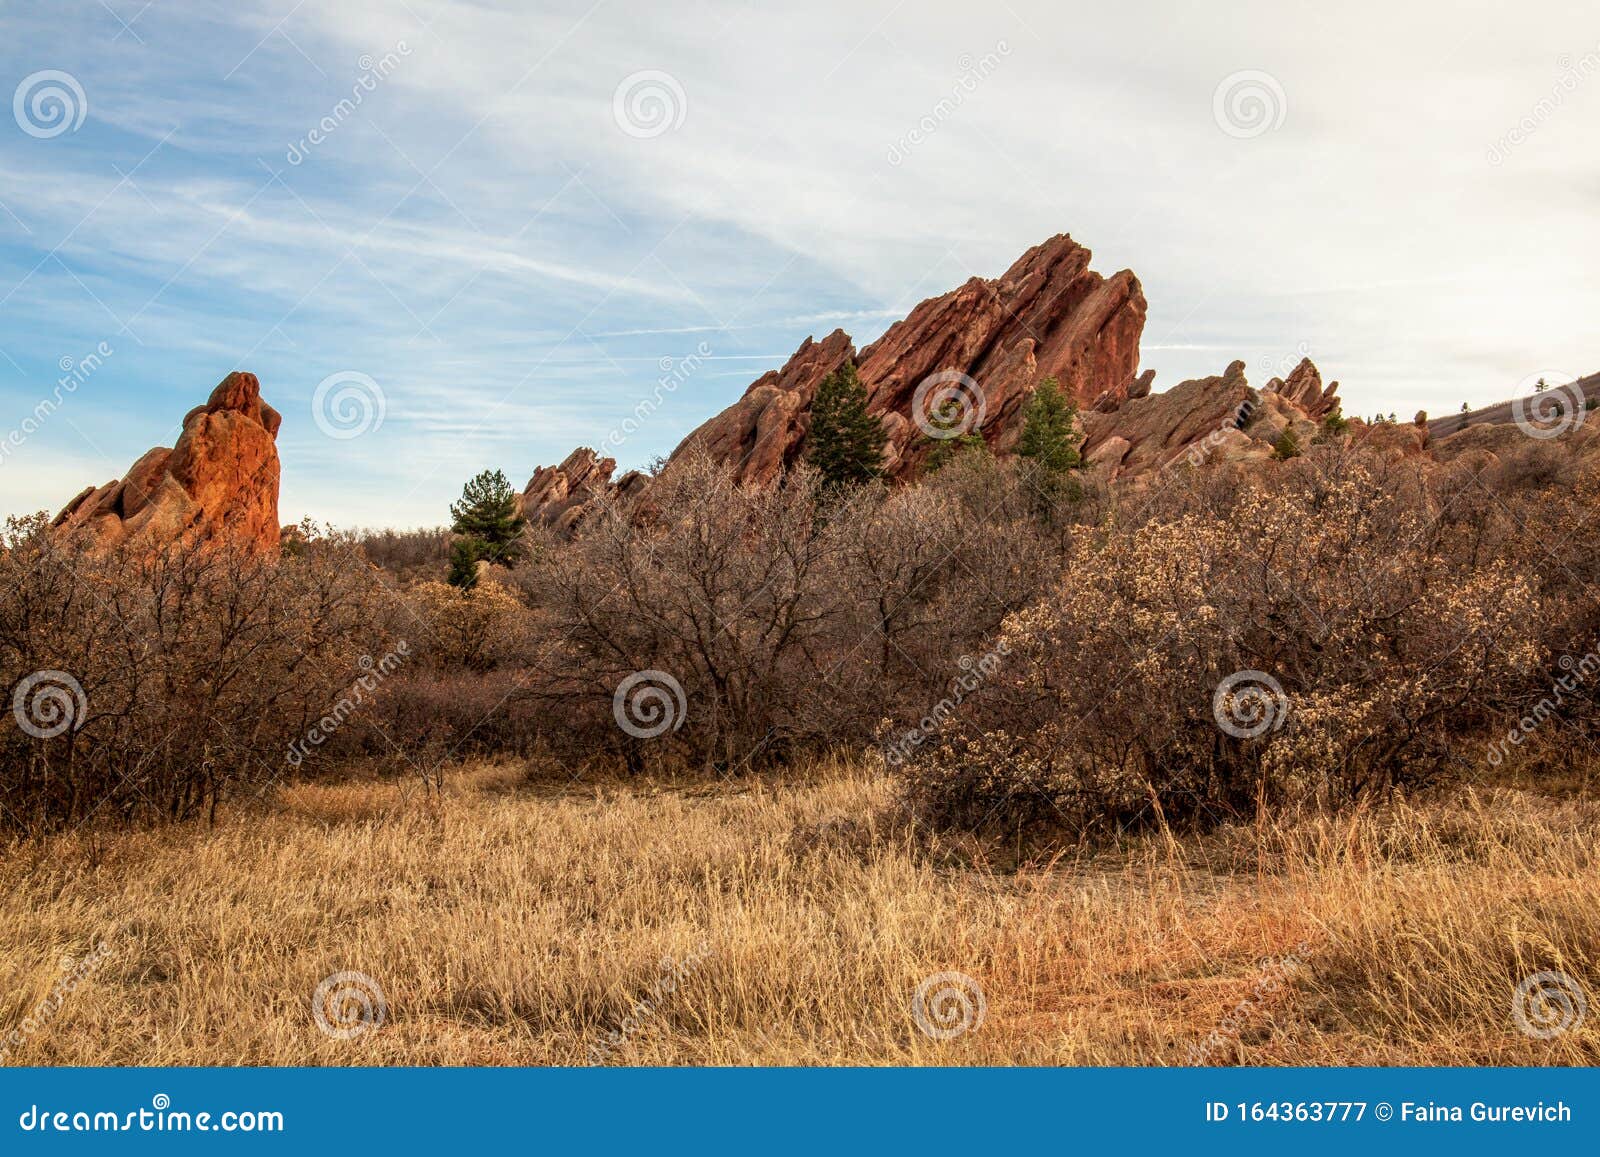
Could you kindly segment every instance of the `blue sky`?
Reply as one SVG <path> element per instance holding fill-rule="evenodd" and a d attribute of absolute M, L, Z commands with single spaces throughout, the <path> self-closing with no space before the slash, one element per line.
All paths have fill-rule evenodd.
<path fill-rule="evenodd" d="M 1064 230 L 1092 248 L 1102 272 L 1133 267 L 1152 301 L 1144 357 L 1160 388 L 1244 358 L 1258 383 L 1308 352 L 1343 388 L 1348 411 L 1446 412 L 1501 397 L 1534 376 L 1598 370 L 1600 195 L 1600 19 L 1586 3 L 1124 5 L 859 3 L 793 5 L 241 0 L 0 0 L 0 96 L 15 94 L 12 117 L 0 116 L 0 437 L 20 430 L 69 365 L 103 345 L 113 352 L 0 457 L 0 512 L 56 509 L 84 485 L 117 477 L 149 445 L 172 443 L 180 417 L 232 368 L 252 370 L 282 413 L 283 513 L 355 526 L 440 524 L 465 478 L 489 466 L 515 481 L 618 428 L 676 360 L 709 351 L 616 452 L 624 468 L 660 455 L 808 336 L 843 325 L 862 345 L 922 298 L 1003 269 L 1032 243 Z M 313 411 L 319 383 L 332 378 L 384 412 L 354 410 L 360 436 L 332 437 Z M 28 102 L 49 87 L 66 94 L 68 125 Z"/>

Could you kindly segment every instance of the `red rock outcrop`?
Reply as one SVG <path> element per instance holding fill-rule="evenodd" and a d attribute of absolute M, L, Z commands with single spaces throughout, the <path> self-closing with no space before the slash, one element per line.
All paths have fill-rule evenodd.
<path fill-rule="evenodd" d="M 697 448 L 724 465 L 740 484 L 766 485 L 803 457 L 816 390 L 829 374 L 852 359 L 868 395 L 868 409 L 883 423 L 885 472 L 892 480 L 916 477 L 929 446 L 917 422 L 927 382 L 946 382 L 953 395 L 982 415 L 979 427 L 991 450 L 1004 456 L 1020 437 L 1022 408 L 1041 379 L 1055 376 L 1079 403 L 1084 459 L 1108 479 L 1135 482 L 1180 463 L 1269 459 L 1286 432 L 1306 447 L 1340 406 L 1337 382 L 1326 384 L 1309 358 L 1258 390 L 1249 384 L 1241 361 L 1217 376 L 1186 381 L 1162 393 L 1153 393 L 1154 370 L 1139 371 L 1139 341 L 1147 308 L 1138 280 L 1127 270 L 1107 279 L 1089 270 L 1090 252 L 1062 234 L 1028 251 L 1001 278 L 971 280 L 957 289 L 924 302 L 859 353 L 842 329 L 819 341 L 808 338 L 782 368 L 761 376 L 735 404 L 697 428 L 674 453 L 672 461 Z M 598 495 L 640 495 L 650 480 L 636 473 L 613 485 L 614 462 L 581 449 L 557 467 L 539 469 L 523 496 L 528 518 L 565 532 L 575 524 Z M 1372 428 L 1352 421 L 1351 435 L 1396 456 L 1427 452 L 1426 426 Z"/>
<path fill-rule="evenodd" d="M 767 483 L 803 455 L 810 404 L 823 378 L 853 357 L 872 412 L 882 419 L 885 431 L 885 471 L 892 479 L 911 475 L 927 453 L 915 411 L 919 388 L 937 375 L 982 417 L 981 430 L 995 452 L 1009 451 L 1020 432 L 1019 412 L 1041 379 L 1053 376 L 1085 407 L 1123 400 L 1141 387 L 1148 392 L 1149 378 L 1138 378 L 1139 346 L 1147 305 L 1137 278 L 1127 270 L 1106 278 L 1090 270 L 1091 253 L 1063 233 L 1028 251 L 1001 278 L 974 278 L 953 291 L 925 301 L 857 355 L 849 336 L 839 329 L 819 343 L 808 339 L 784 367 L 754 382 L 741 400 L 694 431 L 674 457 L 695 445 L 727 465 L 741 482 Z"/>
<path fill-rule="evenodd" d="M 1275 393 L 1296 405 L 1306 416 L 1314 421 L 1319 421 L 1338 409 L 1337 389 L 1339 383 L 1333 382 L 1324 388 L 1320 374 L 1309 358 L 1304 358 L 1287 379 L 1273 379 L 1264 387 L 1266 391 Z"/>
<path fill-rule="evenodd" d="M 1089 463 L 1104 467 L 1112 478 L 1155 471 L 1188 454 L 1193 460 L 1197 447 L 1207 457 L 1229 439 L 1230 432 L 1239 433 L 1262 404 L 1260 394 L 1248 385 L 1243 361 L 1235 361 L 1221 376 L 1185 381 L 1164 392 L 1130 400 L 1113 412 L 1088 412 L 1079 417 L 1086 436 L 1081 449 Z"/>
<path fill-rule="evenodd" d="M 628 472 L 614 484 L 610 481 L 617 462 L 611 458 L 600 458 L 591 448 L 578 448 L 558 466 L 537 468 L 521 497 L 522 513 L 531 522 L 549 527 L 560 533 L 570 533 L 594 499 L 609 496 L 621 498 L 633 497 L 642 492 L 647 477 L 638 471 Z"/>
<path fill-rule="evenodd" d="M 1279 437 L 1291 429 L 1303 447 L 1317 434 L 1324 418 L 1340 409 L 1336 382 L 1324 387 L 1315 365 L 1305 359 L 1287 380 L 1273 379 L 1261 391 L 1249 386 L 1243 361 L 1235 361 L 1219 376 L 1186 381 L 1164 392 L 1130 399 L 1111 412 L 1087 412 L 1079 419 L 1086 436 L 1082 448 L 1086 461 L 1114 480 L 1147 476 L 1180 462 L 1198 465 L 1206 462 L 1269 458 Z"/>
<path fill-rule="evenodd" d="M 181 434 L 173 448 L 154 448 L 136 461 L 124 478 L 84 490 L 55 517 L 54 526 L 82 530 L 103 546 L 129 540 L 159 544 L 188 538 L 226 542 L 265 552 L 279 549 L 278 503 L 280 468 L 275 441 L 282 417 L 262 399 L 255 375 L 235 372 L 218 385 L 205 403 L 186 415 Z"/>
<path fill-rule="evenodd" d="M 837 329 L 820 343 L 809 337 L 782 368 L 759 377 L 736 403 L 694 430 L 671 456 L 674 460 L 697 446 L 716 461 L 726 463 L 734 478 L 741 483 L 767 483 L 799 457 L 809 425 L 811 403 L 822 380 L 856 355 L 854 344 L 842 329 Z"/>
<path fill-rule="evenodd" d="M 868 409 L 884 422 L 884 470 L 891 479 L 914 476 L 928 450 L 915 411 L 924 382 L 943 380 L 981 419 L 981 432 L 998 454 L 1010 451 L 1020 433 L 1020 411 L 1040 380 L 1053 376 L 1086 408 L 1110 409 L 1149 393 L 1154 373 L 1139 374 L 1139 343 L 1147 308 L 1139 281 L 1129 270 L 1105 278 L 1089 269 L 1091 252 L 1063 234 L 1030 249 L 1001 278 L 973 278 L 952 292 L 924 301 L 859 354 L 848 334 L 838 329 L 819 342 L 809 337 L 782 368 L 761 376 L 736 403 L 692 432 L 671 456 L 675 460 L 695 447 L 724 464 L 741 484 L 767 484 L 803 457 L 814 395 L 824 378 L 851 359 L 868 394 Z M 531 520 L 568 527 L 581 516 L 581 492 L 600 493 L 605 485 L 592 483 L 593 451 L 579 451 L 559 467 L 539 469 L 524 495 L 524 512 Z"/>

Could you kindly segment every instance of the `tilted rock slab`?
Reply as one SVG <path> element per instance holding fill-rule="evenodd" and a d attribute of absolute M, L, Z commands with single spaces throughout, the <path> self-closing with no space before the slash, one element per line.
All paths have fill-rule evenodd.
<path fill-rule="evenodd" d="M 877 341 L 858 352 L 850 336 L 839 329 L 820 341 L 809 337 L 783 367 L 756 379 L 737 402 L 696 429 L 674 452 L 669 463 L 696 449 L 723 464 L 740 484 L 767 485 L 804 457 L 812 404 L 821 381 L 852 359 L 868 395 L 868 409 L 884 422 L 884 473 L 894 480 L 914 477 L 930 447 L 914 413 L 919 387 L 941 374 L 964 404 L 981 414 L 981 431 L 995 453 L 1008 453 L 1020 434 L 1022 408 L 1040 380 L 1053 375 L 1083 408 L 1113 409 L 1127 399 L 1149 394 L 1153 374 L 1138 375 L 1139 343 L 1148 307 L 1138 279 L 1128 270 L 1106 278 L 1090 269 L 1091 252 L 1065 234 L 1030 249 L 1001 278 L 974 278 L 949 293 L 922 302 Z M 615 464 L 581 449 L 560 466 L 540 468 L 524 493 L 524 514 L 549 526 L 570 527 L 583 513 L 581 494 L 611 493 L 605 481 Z M 630 475 L 630 488 L 636 493 L 648 480 Z"/>

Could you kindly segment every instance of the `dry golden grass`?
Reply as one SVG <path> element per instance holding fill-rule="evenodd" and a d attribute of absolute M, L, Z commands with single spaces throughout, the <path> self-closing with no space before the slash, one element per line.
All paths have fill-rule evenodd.
<path fill-rule="evenodd" d="M 875 825 L 892 785 L 870 773 L 829 765 L 796 784 L 555 788 L 526 782 L 518 769 L 483 767 L 456 776 L 437 799 L 386 783 L 291 786 L 266 811 L 154 832 L 76 835 L 10 848 L 0 866 L 6 901 L 0 947 L 0 1042 L 52 992 L 63 960 L 106 942 L 105 961 L 6 1058 L 20 1064 L 578 1064 L 659 985 L 662 960 L 704 955 L 606 1057 L 627 1064 L 1181 1064 L 1235 1010 L 1206 1053 L 1211 1064 L 1590 1064 L 1600 1058 L 1596 1019 L 1549 1041 L 1526 1037 L 1512 1023 L 1512 988 L 1527 973 L 1564 970 L 1600 997 L 1600 882 L 1594 852 L 1600 807 L 1510 790 L 1334 818 L 1313 817 L 1186 840 L 1146 839 L 1072 860 L 999 871 L 926 851 Z M 352 1040 L 331 1039 L 313 1024 L 310 997 L 323 977 L 348 969 L 370 974 L 387 996 L 387 1023 Z M 988 998 L 982 1027 L 945 1042 L 919 1032 L 910 1009 L 922 979 L 948 969 L 970 974 Z M 1262 962 L 1293 955 L 1305 966 L 1284 973 Z"/>

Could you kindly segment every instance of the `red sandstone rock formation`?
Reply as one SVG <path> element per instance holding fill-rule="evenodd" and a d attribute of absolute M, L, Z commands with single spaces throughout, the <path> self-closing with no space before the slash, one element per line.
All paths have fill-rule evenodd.
<path fill-rule="evenodd" d="M 80 530 L 108 546 L 126 540 L 159 544 L 187 538 L 234 543 L 253 550 L 272 551 L 279 549 L 280 531 L 277 512 L 280 468 L 275 441 L 282 417 L 262 399 L 255 375 L 235 372 L 218 385 L 205 404 L 192 410 L 184 419 L 182 432 L 173 449 L 158 447 L 141 456 L 124 478 L 84 490 L 61 511 L 52 525 Z"/>
<path fill-rule="evenodd" d="M 692 432 L 671 456 L 674 460 L 696 446 L 717 461 L 724 462 L 738 482 L 765 484 L 798 459 L 809 425 L 811 403 L 822 380 L 856 355 L 855 346 L 842 329 L 837 329 L 820 343 L 808 337 L 782 369 L 765 374 L 751 385 L 740 400 Z"/>
<path fill-rule="evenodd" d="M 1309 358 L 1304 358 L 1287 379 L 1271 379 L 1264 388 L 1295 404 L 1312 421 L 1319 421 L 1339 408 L 1337 393 L 1339 383 L 1334 382 L 1324 388 L 1320 374 Z"/>
<path fill-rule="evenodd" d="M 1317 434 L 1322 420 L 1339 409 L 1336 382 L 1324 387 L 1315 365 L 1304 359 L 1287 380 L 1273 379 L 1259 392 L 1248 384 L 1243 361 L 1233 362 L 1221 376 L 1186 381 L 1164 392 L 1130 399 L 1111 412 L 1090 411 L 1079 419 L 1086 435 L 1082 449 L 1088 464 L 1104 470 L 1111 480 L 1146 476 L 1183 461 L 1197 466 L 1206 462 L 1269 458 L 1282 434 L 1291 429 L 1303 447 Z"/>
<path fill-rule="evenodd" d="M 1149 390 L 1152 375 L 1136 378 L 1146 303 L 1137 278 L 1127 270 L 1106 278 L 1089 270 L 1090 252 L 1063 234 L 1029 250 L 998 280 L 974 278 L 954 291 L 923 302 L 858 355 L 849 336 L 839 329 L 819 343 L 808 339 L 784 367 L 757 379 L 738 402 L 697 429 L 674 454 L 676 458 L 693 445 L 726 464 L 739 481 L 765 484 L 802 457 L 815 390 L 826 376 L 852 357 L 868 394 L 869 410 L 883 419 L 885 433 L 885 472 L 891 479 L 911 476 L 927 453 L 916 413 L 919 387 L 938 375 L 982 417 L 981 429 L 995 452 L 1008 452 L 1020 432 L 1019 413 L 1039 381 L 1054 375 L 1082 406 L 1115 404 Z"/>
<path fill-rule="evenodd" d="M 1153 472 L 1198 448 L 1192 458 L 1239 445 L 1234 437 L 1261 406 L 1261 395 L 1247 384 L 1244 362 L 1236 361 L 1221 376 L 1185 381 L 1164 392 L 1128 401 L 1112 413 L 1088 412 L 1079 417 L 1086 436 L 1081 450 L 1091 464 L 1105 468 L 1111 478 Z"/>
<path fill-rule="evenodd" d="M 531 522 L 549 527 L 561 533 L 569 533 L 594 499 L 606 496 L 623 498 L 632 497 L 642 492 L 647 477 L 637 471 L 630 471 L 614 484 L 610 480 L 616 464 L 614 459 L 598 457 L 591 448 L 579 448 L 558 466 L 537 468 L 524 491 L 521 500 L 523 514 Z"/>
<path fill-rule="evenodd" d="M 848 335 L 838 329 L 820 342 L 809 338 L 785 365 L 755 381 L 739 401 L 698 428 L 673 454 L 675 460 L 695 446 L 726 466 L 740 483 L 766 485 L 803 457 L 813 397 L 826 376 L 852 358 L 885 433 L 885 472 L 893 479 L 915 478 L 927 449 L 914 413 L 918 388 L 933 375 L 944 375 L 983 404 L 982 432 L 992 450 L 1003 455 L 1016 444 L 1024 401 L 1042 378 L 1055 375 L 1079 402 L 1085 461 L 1109 479 L 1135 484 L 1177 464 L 1269 459 L 1286 430 L 1307 447 L 1340 406 L 1337 382 L 1325 384 L 1309 358 L 1258 390 L 1248 383 L 1242 361 L 1217 376 L 1184 382 L 1159 394 L 1152 392 L 1153 371 L 1140 372 L 1138 343 L 1146 308 L 1138 280 L 1126 270 L 1106 279 L 1088 270 L 1089 252 L 1063 235 L 1030 250 L 1002 278 L 973 280 L 945 295 L 923 302 L 873 344 L 858 352 Z M 1360 444 L 1395 457 L 1427 456 L 1445 462 L 1461 453 L 1506 453 L 1521 444 L 1510 402 L 1465 416 L 1406 424 L 1349 422 L 1349 435 Z M 558 466 L 538 470 L 523 497 L 526 516 L 561 531 L 570 531 L 596 496 L 637 497 L 650 482 L 637 472 L 611 483 L 614 462 L 582 449 Z M 141 460 L 132 475 L 160 475 L 160 460 Z M 1600 375 L 1582 383 L 1587 397 L 1600 396 Z"/>
<path fill-rule="evenodd" d="M 913 477 L 928 451 L 915 411 L 920 386 L 939 375 L 981 418 L 982 433 L 997 454 L 1009 451 L 1020 433 L 1020 411 L 1039 381 L 1054 375 L 1082 406 L 1108 410 L 1149 393 L 1154 373 L 1138 376 L 1139 344 L 1147 305 L 1137 278 L 1127 270 L 1107 278 L 1089 270 L 1090 252 L 1063 234 L 1029 250 L 999 279 L 974 278 L 953 291 L 924 302 L 859 354 L 849 336 L 838 329 L 820 342 L 808 338 L 785 365 L 755 381 L 740 400 L 696 429 L 673 454 L 675 460 L 695 447 L 724 464 L 739 482 L 766 485 L 803 457 L 812 401 L 822 380 L 848 360 L 855 360 L 873 412 L 883 421 L 885 473 L 895 479 Z M 578 451 L 558 468 L 540 468 L 524 495 L 524 512 L 530 519 L 565 528 L 581 517 L 580 491 L 603 493 L 610 468 L 598 477 L 593 451 Z"/>

